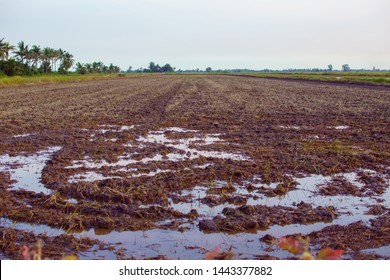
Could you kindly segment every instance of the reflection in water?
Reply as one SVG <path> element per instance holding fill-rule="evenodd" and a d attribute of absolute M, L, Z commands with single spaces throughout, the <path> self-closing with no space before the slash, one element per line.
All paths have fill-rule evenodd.
<path fill-rule="evenodd" d="M 0 172 L 9 172 L 11 179 L 17 181 L 10 186 L 12 186 L 11 190 L 16 190 L 23 189 L 35 192 L 37 193 L 42 192 L 46 194 L 50 194 L 51 190 L 47 189 L 41 182 L 42 171 L 48 161 L 54 153 L 59 151 L 62 147 L 52 147 L 40 151 L 35 154 L 31 155 L 26 155 L 12 156 L 6 155 L 0 156 Z"/>
<path fill-rule="evenodd" d="M 378 255 L 381 256 L 385 257 L 390 258 L 390 245 L 386 245 L 388 246 L 383 246 L 381 247 L 368 249 L 362 250 L 362 252 L 367 254 L 368 253 L 373 253 Z"/>

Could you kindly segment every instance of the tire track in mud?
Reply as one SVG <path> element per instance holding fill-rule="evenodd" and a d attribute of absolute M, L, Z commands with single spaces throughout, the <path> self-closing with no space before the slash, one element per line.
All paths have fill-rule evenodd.
<path fill-rule="evenodd" d="M 198 91 L 198 89 L 194 83 L 190 81 L 191 80 L 187 77 L 188 78 L 183 78 L 180 85 L 177 89 L 175 93 L 175 94 L 167 105 L 165 109 L 165 113 L 168 114 L 173 113 L 176 109 L 181 108 L 183 108 L 183 105 L 187 103 L 191 98 L 192 94 Z"/>
<path fill-rule="evenodd" d="M 166 114 L 167 108 L 172 101 L 175 97 L 180 89 L 183 85 L 183 79 L 174 79 L 176 80 L 171 80 L 161 85 L 157 88 L 155 88 L 150 92 L 146 92 L 146 94 L 141 94 L 137 95 L 135 100 L 139 105 L 137 112 L 138 117 L 142 123 L 151 123 L 156 122 L 156 127 L 158 127 L 158 123 L 164 122 L 166 118 Z"/>
<path fill-rule="evenodd" d="M 192 77 L 185 77 L 182 82 L 176 93 L 167 105 L 165 110 L 166 118 L 172 125 L 174 124 L 185 127 L 191 126 L 195 120 L 201 119 L 201 110 L 198 109 L 204 108 L 206 104 L 207 106 L 208 100 L 202 100 L 198 82 L 194 81 Z"/>
<path fill-rule="evenodd" d="M 201 77 L 191 77 L 192 81 L 185 84 L 187 88 L 182 88 L 175 100 L 170 106 L 169 113 L 185 118 L 186 122 L 196 126 L 203 126 L 206 119 L 206 125 L 220 129 L 226 129 L 228 125 L 252 128 L 253 120 L 258 121 L 264 113 L 259 113 L 255 110 L 261 103 L 261 96 L 258 95 L 259 89 L 250 84 L 237 83 L 237 79 L 228 78 L 221 76 Z"/>
<path fill-rule="evenodd" d="M 228 92 L 228 88 L 220 82 L 217 82 L 207 77 L 199 76 L 190 76 L 185 78 L 181 87 L 168 106 L 166 110 L 167 117 L 171 122 L 180 121 L 186 126 L 204 127 L 205 121 L 206 121 L 207 126 L 212 125 L 211 128 L 214 129 L 219 126 L 220 123 L 229 123 L 234 122 L 237 118 L 235 109 L 237 104 L 229 99 L 227 92 Z"/>

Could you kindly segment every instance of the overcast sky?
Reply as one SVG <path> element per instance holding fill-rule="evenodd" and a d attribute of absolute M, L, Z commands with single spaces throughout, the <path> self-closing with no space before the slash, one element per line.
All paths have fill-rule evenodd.
<path fill-rule="evenodd" d="M 348 63 L 352 68 L 390 68 L 390 0 L 209 0 L 0 0 L 0 37 L 13 44 L 23 40 L 27 43 L 64 49 L 73 54 L 76 60 L 81 62 L 102 61 L 107 64 L 111 62 L 126 70 L 130 64 L 133 68 L 146 67 L 151 60 L 160 64 L 169 63 L 177 68 L 186 69 L 211 67 L 215 69 L 233 68 L 272 69 L 301 68 L 325 68 L 331 63 L 335 69 L 340 69 L 342 64 Z"/>

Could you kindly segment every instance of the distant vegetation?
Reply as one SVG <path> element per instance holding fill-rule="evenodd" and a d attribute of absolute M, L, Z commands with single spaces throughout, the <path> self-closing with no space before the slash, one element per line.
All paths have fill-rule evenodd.
<path fill-rule="evenodd" d="M 14 46 L 7 42 L 0 38 L 0 74 L 4 74 L 8 76 L 23 75 L 29 75 L 41 73 L 45 74 L 54 72 L 63 73 L 67 73 L 74 63 L 73 55 L 66 51 L 61 49 L 57 50 L 49 47 L 42 48 L 36 45 L 29 46 L 22 41 L 17 44 L 17 46 Z"/>
<path fill-rule="evenodd" d="M 23 41 L 19 42 L 16 46 L 12 45 L 3 38 L 0 41 L 0 76 L 20 76 L 55 73 L 64 74 L 68 73 L 70 68 L 74 65 L 75 61 L 73 55 L 62 49 L 54 49 L 50 47 L 45 47 L 43 48 L 37 45 L 32 45 L 31 47 Z M 121 70 L 119 67 L 112 64 L 106 66 L 101 62 L 95 62 L 86 64 L 76 63 L 76 70 L 79 74 L 96 73 L 117 73 Z"/>
<path fill-rule="evenodd" d="M 112 63 L 108 66 L 104 65 L 104 63 L 102 62 L 97 62 L 87 63 L 83 64 L 78 62 L 77 64 L 76 62 L 76 72 L 80 74 L 100 73 L 118 73 L 120 72 L 120 68 L 118 66 L 114 66 Z"/>
<path fill-rule="evenodd" d="M 275 73 L 279 74 L 294 73 L 306 73 L 321 74 L 328 73 L 326 74 L 345 73 L 343 72 L 350 73 L 377 73 L 390 72 L 390 70 L 382 70 L 374 68 L 372 69 L 352 69 L 349 64 L 345 64 L 341 65 L 341 70 L 335 70 L 332 64 L 329 64 L 327 68 L 292 68 L 279 70 L 271 69 L 266 68 L 266 69 L 231 68 L 229 69 L 212 69 L 211 67 L 207 67 L 204 69 L 197 68 L 193 69 L 177 69 L 169 64 L 165 64 L 164 66 L 160 66 L 154 62 L 150 62 L 147 68 L 142 68 L 135 69 L 131 66 L 124 72 L 129 73 L 158 73 L 165 72 L 188 73 L 253 73 Z"/>
<path fill-rule="evenodd" d="M 138 73 L 160 73 L 175 72 L 175 67 L 173 67 L 169 64 L 168 63 L 163 66 L 161 66 L 152 61 L 151 63 L 150 61 L 148 68 L 141 68 L 134 70 L 133 70 L 131 66 L 130 66 L 126 72 L 129 73 L 135 72 Z"/>

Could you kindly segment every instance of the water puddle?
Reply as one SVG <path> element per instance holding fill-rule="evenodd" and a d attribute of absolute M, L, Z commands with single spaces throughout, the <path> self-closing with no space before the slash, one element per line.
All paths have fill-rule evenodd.
<path fill-rule="evenodd" d="M 107 139 L 104 141 L 109 142 L 117 142 L 118 140 L 118 138 L 109 138 L 111 139 Z"/>
<path fill-rule="evenodd" d="M 62 147 L 51 147 L 44 150 L 39 151 L 33 155 L 24 155 L 12 156 L 6 155 L 0 156 L 0 172 L 6 172 L 10 174 L 10 179 L 17 181 L 11 184 L 10 190 L 16 190 L 23 189 L 37 193 L 42 192 L 46 194 L 50 194 L 51 190 L 47 189 L 41 182 L 41 177 L 43 169 L 54 153 L 59 151 Z"/>
<path fill-rule="evenodd" d="M 120 178 L 121 177 L 109 176 L 105 176 L 99 173 L 92 171 L 88 171 L 88 172 L 77 174 L 73 176 L 71 176 L 68 180 L 69 183 L 84 182 L 102 181 L 103 180 L 116 178 Z"/>
<path fill-rule="evenodd" d="M 375 204 L 382 196 L 374 197 L 360 197 L 348 195 L 343 195 L 327 196 L 319 194 L 317 186 L 331 181 L 332 177 L 329 176 L 315 175 L 311 175 L 303 178 L 293 178 L 298 184 L 297 188 L 288 192 L 283 196 L 268 197 L 262 196 L 260 199 L 260 203 L 263 203 L 268 206 L 292 206 L 296 205 L 302 201 L 309 203 L 314 207 L 319 207 L 317 206 L 325 207 L 332 206 L 337 207 L 338 210 L 349 215 L 361 215 L 367 210 L 367 206 Z M 361 188 L 363 184 L 357 181 L 357 174 L 353 172 L 354 173 L 347 173 L 335 175 L 334 177 L 339 177 L 341 176 L 354 185 Z M 248 199 L 248 204 L 253 205 L 260 204 L 258 200 Z M 385 200 L 387 205 L 390 201 Z"/>
<path fill-rule="evenodd" d="M 203 259 L 206 252 L 213 250 L 217 245 L 223 250 L 227 250 L 231 247 L 239 249 L 245 246 L 245 251 L 242 251 L 241 255 L 236 258 L 242 258 L 245 256 L 253 258 L 253 254 L 259 252 L 260 245 L 258 240 L 258 236 L 254 234 L 246 235 L 208 234 L 207 235 L 199 233 L 196 229 L 181 233 L 178 231 L 156 230 L 129 232 L 112 232 L 106 235 L 97 236 L 93 230 L 86 232 L 84 236 L 97 239 L 109 243 L 121 243 L 120 247 L 124 248 L 126 257 L 144 258 L 155 257 L 162 255 L 166 256 L 171 259 L 182 259 L 186 260 L 197 259 Z M 108 258 L 107 254 L 105 257 Z"/>
<path fill-rule="evenodd" d="M 207 193 L 208 187 L 202 186 L 197 186 L 190 190 L 183 191 L 179 194 L 174 195 L 183 198 L 187 198 L 190 200 L 187 202 L 176 202 L 171 198 L 169 199 L 170 207 L 175 210 L 181 213 L 186 214 L 192 210 L 196 210 L 202 217 L 208 218 L 212 218 L 220 214 L 225 207 L 230 206 L 235 206 L 227 203 L 211 206 L 201 202 L 209 195 Z"/>
<path fill-rule="evenodd" d="M 178 127 L 170 127 L 166 128 L 162 130 L 154 131 L 159 134 L 166 132 L 175 132 L 188 133 L 186 132 L 193 133 L 197 133 L 200 131 L 196 130 L 192 130 Z"/>
<path fill-rule="evenodd" d="M 378 255 L 384 257 L 390 258 L 390 245 L 386 246 L 382 246 L 382 247 L 368 249 L 362 250 L 362 253 L 367 253 L 365 254 L 373 253 Z"/>
<path fill-rule="evenodd" d="M 299 126 L 287 126 L 279 125 L 278 128 L 287 129 L 299 130 L 302 128 Z"/>
<path fill-rule="evenodd" d="M 117 133 L 128 131 L 129 131 L 135 128 L 135 126 L 133 125 L 129 126 L 125 125 L 121 126 L 115 125 L 99 125 L 100 128 L 90 135 L 91 136 L 90 141 L 94 141 L 96 136 L 105 135 L 105 134 L 110 132 Z M 106 139 L 106 141 L 110 141 L 110 140 L 115 142 L 117 140 L 112 140 L 117 138 L 113 138 L 111 139 Z"/>
<path fill-rule="evenodd" d="M 260 241 L 261 237 L 269 234 L 277 238 L 290 234 L 308 234 L 314 231 L 320 230 L 331 225 L 347 225 L 361 219 L 351 218 L 347 220 L 336 220 L 330 223 L 320 222 L 308 225 L 294 224 L 283 226 L 275 225 L 264 231 L 260 231 L 256 233 L 241 233 L 237 234 L 217 233 L 206 233 L 199 231 L 197 225 L 187 225 L 191 228 L 184 232 L 156 229 L 145 231 L 122 231 L 124 232 L 113 231 L 104 235 L 97 235 L 94 229 L 87 232 L 83 232 L 80 236 L 84 236 L 88 237 L 112 244 L 121 243 L 117 247 L 124 248 L 127 257 L 143 258 L 164 255 L 171 259 L 203 259 L 206 252 L 213 250 L 216 246 L 220 247 L 222 251 L 233 250 L 236 258 L 240 259 L 245 258 L 253 259 L 255 255 L 269 255 L 281 258 L 285 258 L 289 255 L 286 251 L 276 248 L 270 251 L 268 246 Z M 99 252 L 107 259 L 116 259 L 112 252 Z M 367 221 L 375 216 L 366 216 L 363 221 Z M 93 258 L 94 256 L 91 251 L 87 256 Z"/>
<path fill-rule="evenodd" d="M 120 177 L 129 177 L 152 176 L 164 172 L 174 172 L 174 170 L 160 169 L 146 173 L 137 173 L 139 164 L 157 163 L 166 161 L 171 162 L 190 161 L 198 159 L 202 157 L 210 159 L 219 159 L 226 160 L 245 161 L 250 159 L 242 154 L 210 150 L 209 145 L 218 144 L 224 145 L 229 144 L 220 138 L 221 134 L 203 134 L 196 130 L 192 130 L 176 127 L 170 127 L 164 129 L 151 131 L 145 136 L 139 136 L 137 139 L 130 143 L 123 144 L 122 146 L 137 149 L 145 149 L 152 145 L 160 145 L 160 149 L 173 149 L 173 151 L 165 154 L 157 153 L 152 156 L 146 156 L 140 159 L 138 153 L 125 153 L 118 157 L 117 161 L 111 162 L 104 160 L 94 160 L 87 156 L 80 160 L 73 161 L 71 165 L 64 168 L 69 169 L 74 169 L 83 168 L 90 169 L 87 173 L 83 173 L 72 176 L 69 180 L 70 183 L 75 183 L 85 181 L 91 182 L 106 179 Z M 109 177 L 99 174 L 96 170 L 108 167 L 116 175 L 113 177 Z M 104 131 L 100 131 L 101 134 L 116 129 L 117 132 L 134 128 L 134 126 L 123 127 L 119 130 L 115 127 L 105 126 Z M 118 138 L 109 138 L 104 141 L 116 142 Z M 205 168 L 209 165 L 203 165 L 205 167 L 193 166 L 193 168 Z M 117 174 L 114 172 L 126 172 L 126 174 Z M 204 150 L 205 146 L 208 150 Z"/>
<path fill-rule="evenodd" d="M 30 231 L 37 235 L 40 234 L 45 234 L 49 236 L 58 236 L 65 233 L 65 231 L 64 230 L 50 227 L 43 224 L 33 224 L 18 222 L 13 222 L 12 220 L 5 218 L 0 218 L 0 226 L 17 229 L 19 230 Z"/>
<path fill-rule="evenodd" d="M 185 214 L 194 209 L 200 214 L 209 217 L 214 217 L 218 215 L 222 215 L 222 211 L 225 207 L 236 208 L 237 206 L 228 202 L 212 206 L 204 199 L 208 197 L 213 197 L 213 189 L 217 189 L 225 186 L 232 185 L 234 191 L 229 191 L 225 196 L 229 198 L 237 197 L 241 199 L 243 205 L 261 205 L 269 207 L 279 206 L 296 207 L 299 203 L 303 202 L 311 204 L 313 208 L 318 207 L 334 207 L 341 216 L 337 219 L 338 223 L 344 220 L 351 222 L 365 219 L 366 214 L 370 206 L 376 205 L 382 200 L 380 204 L 386 207 L 390 207 L 390 187 L 382 195 L 372 196 L 332 195 L 334 196 L 324 195 L 320 194 L 318 186 L 329 183 L 334 178 L 338 178 L 342 177 L 349 182 L 360 188 L 364 186 L 358 179 L 357 172 L 338 174 L 334 176 L 311 175 L 301 178 L 293 178 L 297 184 L 296 188 L 285 193 L 285 195 L 267 196 L 263 190 L 274 190 L 280 183 L 273 183 L 269 185 L 257 183 L 255 178 L 252 182 L 246 181 L 241 184 L 233 184 L 222 181 L 218 181 L 212 186 L 197 186 L 189 191 L 184 191 L 174 196 L 180 196 L 179 203 L 175 203 L 171 202 L 171 207 L 176 210 Z M 250 183 L 255 189 L 250 191 L 245 187 Z M 188 202 L 183 202 L 187 198 Z"/>
<path fill-rule="evenodd" d="M 14 138 L 24 138 L 34 135 L 31 133 L 26 133 L 24 134 L 20 134 L 12 136 Z"/>
<path fill-rule="evenodd" d="M 322 138 L 318 135 L 311 135 L 307 137 L 306 140 L 318 140 Z"/>
<path fill-rule="evenodd" d="M 207 134 L 202 136 L 186 138 L 182 139 L 172 139 L 168 138 L 165 134 L 166 131 L 182 131 L 177 129 L 173 130 L 169 129 L 164 131 L 152 131 L 145 137 L 139 137 L 138 140 L 139 142 L 160 144 L 167 147 L 171 147 L 184 152 L 184 158 L 192 160 L 192 159 L 196 159 L 202 156 L 209 158 L 225 159 L 238 160 L 248 160 L 250 159 L 240 154 L 224 152 L 216 151 L 209 151 L 201 150 L 197 148 L 192 148 L 189 146 L 204 146 L 211 145 L 217 143 L 225 143 L 219 136 L 219 134 Z"/>
<path fill-rule="evenodd" d="M 351 127 L 344 125 L 341 125 L 337 126 L 333 126 L 335 127 L 330 126 L 326 127 L 329 129 L 344 130 L 348 129 Z"/>

